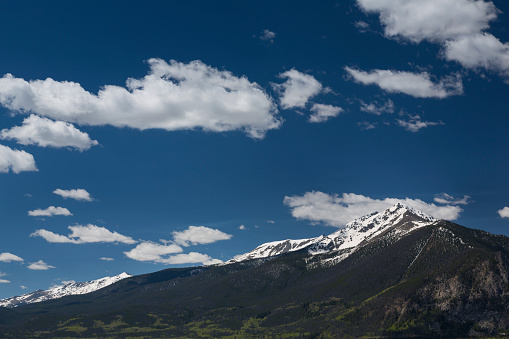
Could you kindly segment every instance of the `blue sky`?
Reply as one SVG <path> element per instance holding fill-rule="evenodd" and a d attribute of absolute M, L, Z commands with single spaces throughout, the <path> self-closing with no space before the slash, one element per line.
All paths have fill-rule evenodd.
<path fill-rule="evenodd" d="M 330 234 L 350 220 L 402 201 L 431 215 L 498 234 L 509 235 L 507 96 L 509 87 L 508 4 L 503 1 L 445 0 L 353 0 L 349 1 L 263 1 L 119 2 L 18 1 L 2 3 L 0 78 L 0 299 L 72 280 L 84 281 L 121 273 L 140 274 L 167 268 L 225 261 L 268 241 Z"/>

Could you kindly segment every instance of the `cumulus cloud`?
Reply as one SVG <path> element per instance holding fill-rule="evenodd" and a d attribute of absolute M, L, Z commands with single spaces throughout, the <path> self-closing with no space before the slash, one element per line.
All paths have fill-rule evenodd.
<path fill-rule="evenodd" d="M 292 216 L 298 219 L 309 220 L 315 223 L 320 223 L 330 226 L 341 227 L 352 220 L 371 213 L 375 211 L 382 211 L 400 202 L 430 215 L 436 218 L 441 219 L 453 220 L 457 219 L 463 210 L 460 207 L 451 205 L 442 206 L 438 206 L 433 203 L 429 204 L 421 200 L 408 198 L 402 199 L 393 198 L 375 199 L 365 196 L 351 193 L 349 194 L 345 193 L 341 196 L 336 194 L 331 195 L 318 191 L 306 192 L 301 196 L 286 196 L 284 199 L 284 204 L 291 208 Z"/>
<path fill-rule="evenodd" d="M 499 213 L 500 217 L 505 218 L 509 218 L 509 206 L 508 208 L 507 206 L 502 209 L 498 210 L 498 215 Z"/>
<path fill-rule="evenodd" d="M 128 257 L 135 260 L 140 261 L 145 261 L 162 262 L 166 259 L 162 257 L 171 254 L 183 252 L 183 249 L 179 246 L 175 244 L 160 244 L 150 241 L 146 241 L 139 244 L 131 250 L 123 253 Z"/>
<path fill-rule="evenodd" d="M 71 232 L 68 236 L 60 235 L 44 229 L 37 230 L 31 234 L 32 238 L 38 236 L 43 238 L 50 243 L 71 243 L 75 244 L 94 243 L 116 243 L 133 244 L 137 242 L 137 241 L 128 236 L 125 236 L 116 232 L 112 232 L 105 228 L 96 226 L 91 224 L 84 226 L 80 225 L 70 226 L 68 228 Z"/>
<path fill-rule="evenodd" d="M 269 43 L 273 43 L 276 36 L 276 33 L 269 30 L 268 29 L 264 29 L 259 37 L 261 40 L 271 42 Z"/>
<path fill-rule="evenodd" d="M 425 72 L 419 73 L 406 72 L 402 71 L 384 70 L 375 69 L 369 72 L 354 69 L 346 66 L 345 69 L 352 78 L 358 83 L 366 85 L 377 85 L 382 89 L 390 93 L 403 93 L 418 98 L 445 98 L 454 95 L 459 95 L 463 93 L 463 86 L 459 76 L 448 76 L 443 78 L 437 82 L 432 81 L 429 73 Z"/>
<path fill-rule="evenodd" d="M 367 12 L 379 14 L 380 21 L 384 27 L 385 37 L 400 39 L 418 43 L 424 40 L 439 44 L 443 47 L 442 53 L 447 60 L 459 62 L 463 66 L 467 68 L 476 68 L 481 67 L 493 71 L 497 71 L 509 77 L 509 45 L 502 43 L 499 39 L 484 31 L 489 28 L 490 22 L 496 19 L 499 11 L 491 1 L 469 0 L 357 0 L 360 7 Z"/>
<path fill-rule="evenodd" d="M 320 104 L 313 104 L 311 110 L 313 113 L 309 118 L 309 122 L 314 123 L 316 123 L 325 122 L 331 118 L 338 116 L 343 110 L 341 107 L 334 106 L 330 105 Z"/>
<path fill-rule="evenodd" d="M 2 253 L 0 253 L 0 262 L 11 262 L 16 261 L 21 262 L 25 260 L 16 255 L 6 252 Z"/>
<path fill-rule="evenodd" d="M 27 267 L 32 270 L 48 270 L 51 268 L 55 268 L 55 266 L 52 266 L 46 263 L 42 260 L 39 260 L 39 261 L 31 263 Z"/>
<path fill-rule="evenodd" d="M 20 288 L 22 289 L 26 289 L 29 287 L 23 286 L 25 285 L 20 285 Z"/>
<path fill-rule="evenodd" d="M 238 77 L 227 71 L 222 71 L 207 65 L 198 60 L 186 64 L 172 60 L 168 63 L 160 59 L 149 59 L 150 72 L 142 79 L 128 79 L 125 87 L 106 85 L 96 95 L 84 90 L 79 83 L 64 81 L 60 82 L 52 79 L 27 81 L 8 74 L 0 79 L 0 104 L 12 111 L 25 113 L 29 112 L 55 119 L 83 125 L 111 125 L 117 127 L 129 127 L 142 130 L 155 128 L 171 131 L 197 129 L 216 132 L 241 130 L 254 138 L 263 138 L 268 130 L 280 128 L 281 120 L 277 115 L 276 105 L 258 84 L 250 82 L 246 77 Z"/>
<path fill-rule="evenodd" d="M 77 200 L 86 201 L 92 201 L 93 199 L 90 194 L 89 192 L 88 192 L 84 189 L 71 189 L 69 190 L 57 189 L 53 191 L 53 193 L 59 195 L 65 199 L 69 198 Z"/>
<path fill-rule="evenodd" d="M 4 129 L 0 131 L 0 138 L 5 139 L 15 139 L 19 143 L 25 145 L 37 145 L 43 147 L 53 147 L 57 148 L 68 147 L 83 151 L 88 149 L 93 146 L 99 143 L 95 140 L 91 140 L 88 134 L 77 129 L 72 124 L 61 121 L 55 121 L 37 116 L 33 114 L 24 119 L 22 126 L 17 126 L 10 129 Z"/>
<path fill-rule="evenodd" d="M 281 106 L 285 109 L 293 108 L 297 107 L 304 108 L 309 99 L 319 94 L 322 90 L 322 84 L 316 80 L 313 76 L 300 72 L 294 69 L 289 70 L 278 75 L 280 78 L 287 79 L 283 84 L 273 84 L 274 89 L 279 93 Z"/>
<path fill-rule="evenodd" d="M 37 171 L 37 169 L 33 155 L 21 150 L 14 150 L 4 145 L 0 145 L 0 173 L 6 173 L 11 171 L 17 174 L 24 171 Z"/>
<path fill-rule="evenodd" d="M 446 193 L 440 193 L 442 194 L 438 194 L 434 197 L 434 201 L 441 204 L 460 205 L 466 205 L 470 203 L 470 196 L 466 195 L 464 195 L 464 197 L 460 199 L 459 198 L 455 198 L 452 196 Z"/>
<path fill-rule="evenodd" d="M 377 101 L 376 100 L 369 103 L 365 103 L 364 101 L 360 100 L 361 107 L 360 108 L 361 111 L 376 115 L 381 115 L 385 113 L 394 113 L 395 108 L 394 105 L 393 101 L 389 99 L 385 103 L 381 104 Z"/>
<path fill-rule="evenodd" d="M 222 240 L 228 240 L 233 236 L 223 232 L 217 229 L 214 229 L 202 226 L 189 226 L 188 229 L 180 232 L 176 231 L 172 232 L 175 243 L 183 246 L 187 246 L 201 244 L 207 244 L 215 242 Z"/>
<path fill-rule="evenodd" d="M 109 257 L 101 257 L 98 259 L 105 261 L 114 261 L 114 259 Z"/>
<path fill-rule="evenodd" d="M 464 68 L 476 68 L 480 67 L 492 71 L 498 71 L 507 77 L 509 74 L 509 43 L 503 43 L 496 37 L 488 33 L 480 33 L 474 35 L 462 37 L 458 39 L 445 42 L 444 46 L 444 55 L 446 59 L 459 62 Z"/>
<path fill-rule="evenodd" d="M 45 216 L 49 217 L 58 215 L 67 216 L 72 216 L 72 213 L 66 208 L 61 207 L 49 206 L 48 208 L 44 209 L 38 209 L 30 211 L 28 211 L 28 215 L 31 216 L 37 217 L 41 216 Z"/>
<path fill-rule="evenodd" d="M 439 122 L 423 121 L 421 119 L 419 115 L 411 116 L 411 114 L 409 120 L 406 120 L 396 119 L 397 124 L 407 130 L 414 133 L 419 131 L 420 129 L 429 127 L 431 126 L 444 125 L 444 123 L 440 121 Z"/>
<path fill-rule="evenodd" d="M 5 279 L 0 279 L 0 283 L 10 283 L 10 281 Z"/>
<path fill-rule="evenodd" d="M 241 230 L 246 230 L 247 228 L 246 229 L 245 225 L 240 225 L 238 228 Z"/>

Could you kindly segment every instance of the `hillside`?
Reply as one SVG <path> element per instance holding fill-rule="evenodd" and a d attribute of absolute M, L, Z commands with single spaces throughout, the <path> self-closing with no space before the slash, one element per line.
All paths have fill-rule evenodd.
<path fill-rule="evenodd" d="M 408 209 L 403 215 L 351 248 L 334 249 L 310 256 L 308 247 L 282 253 L 274 257 L 265 257 L 222 265 L 197 268 L 169 269 L 151 274 L 127 278 L 90 294 L 66 297 L 7 310 L 11 320 L 1 324 L 4 337 L 36 336 L 43 337 L 111 337 L 138 336 L 161 337 L 276 337 L 282 335 L 320 338 L 353 336 L 441 336 L 445 337 L 499 335 L 509 330 L 509 311 L 506 307 L 509 301 L 509 238 L 471 229 L 446 221 L 430 221 L 411 228 L 421 217 Z"/>

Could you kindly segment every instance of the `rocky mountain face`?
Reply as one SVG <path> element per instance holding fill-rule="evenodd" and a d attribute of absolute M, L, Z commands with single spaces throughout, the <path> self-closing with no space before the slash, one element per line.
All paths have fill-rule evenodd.
<path fill-rule="evenodd" d="M 22 296 L 17 296 L 0 300 L 0 306 L 9 308 L 54 299 L 60 298 L 71 295 L 78 295 L 90 293 L 110 285 L 126 278 L 130 277 L 132 276 L 124 272 L 116 276 L 110 277 L 106 277 L 99 279 L 86 282 L 71 283 L 53 287 L 47 290 L 39 290 L 21 295 Z"/>
<path fill-rule="evenodd" d="M 353 337 L 434 337 L 505 336 L 509 328 L 509 238 L 463 227 L 447 221 L 437 220 L 403 205 L 395 205 L 391 209 L 355 220 L 333 234 L 310 239 L 281 241 L 265 244 L 225 265 L 190 268 L 169 269 L 145 275 L 130 277 L 89 294 L 70 296 L 8 309 L 0 307 L 0 337 L 30 337 L 43 334 L 49 337 L 118 337 L 133 336 L 144 337 L 271 337 L 292 336 L 308 338 Z"/>

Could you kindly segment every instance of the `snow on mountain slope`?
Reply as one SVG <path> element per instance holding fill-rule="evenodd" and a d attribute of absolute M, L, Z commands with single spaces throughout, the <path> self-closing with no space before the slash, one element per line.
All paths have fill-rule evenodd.
<path fill-rule="evenodd" d="M 59 298 L 70 295 L 78 295 L 90 293 L 105 287 L 125 278 L 131 277 L 132 276 L 124 272 L 116 276 L 110 277 L 106 277 L 99 279 L 86 282 L 71 283 L 64 285 L 53 287 L 47 290 L 39 290 L 22 295 L 0 300 L 0 306 L 11 308 L 26 304 L 34 303 Z"/>
<path fill-rule="evenodd" d="M 310 255 L 330 252 L 337 250 L 351 250 L 341 254 L 344 258 L 348 257 L 345 253 L 352 253 L 356 247 L 389 230 L 395 230 L 395 234 L 400 237 L 418 228 L 429 225 L 438 220 L 420 211 L 414 209 L 401 203 L 397 204 L 382 212 L 377 212 L 358 218 L 347 224 L 342 228 L 335 232 L 327 236 L 323 235 L 315 238 L 295 240 L 285 240 L 266 243 L 245 254 L 239 255 L 224 263 L 225 264 L 275 256 L 288 252 L 296 251 L 307 248 Z"/>

